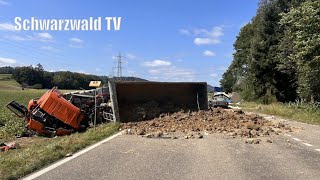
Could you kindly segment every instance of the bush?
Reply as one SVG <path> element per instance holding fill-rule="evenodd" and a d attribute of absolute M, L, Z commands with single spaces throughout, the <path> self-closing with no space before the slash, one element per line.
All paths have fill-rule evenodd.
<path fill-rule="evenodd" d="M 43 88 L 42 84 L 35 84 L 30 87 L 33 89 L 42 89 Z"/>

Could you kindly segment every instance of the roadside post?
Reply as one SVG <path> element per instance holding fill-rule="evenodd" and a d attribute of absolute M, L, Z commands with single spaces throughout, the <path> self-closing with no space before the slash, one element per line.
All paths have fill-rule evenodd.
<path fill-rule="evenodd" d="M 97 88 L 101 87 L 102 84 L 101 81 L 90 81 L 89 86 L 90 87 L 94 87 L 96 88 L 94 92 L 94 100 L 95 104 L 94 111 L 94 129 L 96 129 L 96 117 L 98 116 L 96 116 L 97 102 L 96 104 L 97 98 L 96 99 L 97 93 Z"/>

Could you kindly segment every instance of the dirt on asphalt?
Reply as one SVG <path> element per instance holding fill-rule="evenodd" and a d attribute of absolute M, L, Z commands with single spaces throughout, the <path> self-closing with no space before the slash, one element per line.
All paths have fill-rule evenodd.
<path fill-rule="evenodd" d="M 151 120 L 136 122 L 123 123 L 122 127 L 127 135 L 140 135 L 149 138 L 161 138 L 184 139 L 203 138 L 205 134 L 222 133 L 234 138 L 239 137 L 245 138 L 245 142 L 251 144 L 256 144 L 260 143 L 262 137 L 268 137 L 280 134 L 286 132 L 291 132 L 295 129 L 282 122 L 275 122 L 267 120 L 260 116 L 255 114 L 246 114 L 241 110 L 234 110 L 218 108 L 206 111 L 189 112 L 178 112 L 171 114 L 162 114 L 157 118 Z M 269 143 L 273 143 L 271 139 L 264 140 Z"/>

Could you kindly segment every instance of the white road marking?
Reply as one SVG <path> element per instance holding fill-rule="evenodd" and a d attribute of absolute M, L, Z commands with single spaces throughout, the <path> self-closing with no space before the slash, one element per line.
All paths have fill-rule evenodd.
<path fill-rule="evenodd" d="M 302 142 L 302 143 L 303 144 L 310 147 L 314 145 L 308 143 L 304 143 L 301 141 L 303 140 L 301 140 L 297 138 L 291 138 L 294 140 L 299 141 L 297 142 Z M 292 135 L 287 134 L 283 134 L 286 136 L 290 136 Z M 315 149 L 315 150 L 320 152 L 320 149 Z"/>
<path fill-rule="evenodd" d="M 301 141 L 303 141 L 297 138 L 291 138 L 293 139 L 300 142 Z"/>
<path fill-rule="evenodd" d="M 311 147 L 309 146 L 314 146 L 308 143 L 302 143 L 305 145 Z"/>
<path fill-rule="evenodd" d="M 47 167 L 29 175 L 22 179 L 23 180 L 31 180 L 36 178 L 48 172 L 65 163 L 71 160 L 76 158 L 81 155 L 99 146 L 122 134 L 123 134 L 124 131 L 121 131 L 101 141 L 86 148 L 76 153 L 72 156 L 71 157 L 67 157 Z"/>

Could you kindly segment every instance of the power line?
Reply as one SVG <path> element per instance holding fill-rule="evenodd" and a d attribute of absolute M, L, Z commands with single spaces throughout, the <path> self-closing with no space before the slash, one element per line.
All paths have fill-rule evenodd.
<path fill-rule="evenodd" d="M 26 44 L 19 42 L 16 41 L 18 40 L 13 40 L 8 36 L 2 36 L 0 39 L 2 43 L 16 47 L 26 50 L 28 55 L 29 55 L 29 53 L 46 56 L 51 58 L 55 60 L 59 59 L 63 61 L 61 64 L 69 65 L 73 65 L 75 64 L 71 61 L 66 59 L 74 59 L 69 56 L 64 55 L 66 54 L 60 53 L 55 51 L 47 51 L 36 46 L 35 45 Z M 25 39 L 26 40 L 32 40 L 33 42 L 31 43 L 35 43 L 44 47 L 51 47 L 55 50 L 62 51 L 62 50 L 56 47 L 52 47 L 52 46 L 57 46 L 63 49 L 65 49 L 65 43 L 57 40 L 56 39 L 51 41 L 52 40 L 46 41 L 32 39 L 36 36 L 24 31 L 6 31 L 6 34 L 11 34 L 14 36 L 18 35 L 17 36 Z M 12 20 L 7 17 L 0 16 L 0 19 L 2 19 L 10 22 L 10 24 Z M 69 64 L 68 64 L 64 62 L 69 62 Z M 31 50 L 27 50 L 28 48 Z M 6 40 L 8 41 L 3 41 Z M 14 43 L 16 44 L 11 44 Z"/>
<path fill-rule="evenodd" d="M 44 56 L 46 56 L 55 60 L 59 59 L 63 61 L 67 61 L 67 60 L 59 58 L 60 57 L 54 57 L 45 53 L 34 51 L 30 51 L 30 49 L 26 48 L 29 46 L 25 46 L 21 45 L 20 46 L 9 42 L 3 41 L 4 40 L 0 38 L 0 42 L 4 44 L 10 45 L 14 47 L 22 49 L 28 51 L 30 53 L 36 54 Z M 73 65 L 68 63 L 63 62 L 58 62 L 66 65 Z"/>
<path fill-rule="evenodd" d="M 34 49 L 29 47 L 28 45 L 25 45 L 21 43 L 17 43 L 20 45 L 14 44 L 12 44 L 16 42 L 10 42 L 4 41 L 1 37 L 0 39 L 0 43 L 12 46 L 13 47 L 18 48 L 19 50 L 14 52 L 15 54 L 19 54 L 23 56 L 23 57 L 30 56 L 30 55 L 34 57 L 32 59 L 36 58 L 40 58 L 37 56 L 45 56 L 50 58 L 50 61 L 46 61 L 46 64 L 50 64 L 55 66 L 56 68 L 58 64 L 59 65 L 62 65 L 70 67 L 70 66 L 75 67 L 73 66 L 80 67 L 84 67 L 77 63 L 73 63 L 69 60 L 64 59 L 59 57 L 52 56 L 51 54 L 44 53 L 42 52 L 34 51 Z M 34 55 L 31 55 L 32 54 Z"/>
<path fill-rule="evenodd" d="M 6 43 L 6 44 L 10 44 L 8 43 L 7 42 L 10 41 L 8 42 L 18 44 L 26 48 L 28 48 L 32 49 L 33 52 L 35 52 L 35 50 L 42 52 L 40 53 L 42 54 L 52 54 L 60 56 L 66 58 L 71 58 L 66 56 L 66 55 L 56 52 L 49 51 L 51 52 L 49 53 L 47 53 L 49 52 L 42 49 L 37 49 L 39 48 L 35 46 L 30 44 L 27 45 L 19 42 L 13 41 L 10 40 L 10 39 L 3 37 L 0 38 L 0 39 L 5 40 L 7 40 Z M 59 49 L 54 48 L 54 49 L 59 50 Z"/>
<path fill-rule="evenodd" d="M 38 34 L 36 33 L 27 33 L 27 31 L 22 31 L 23 30 L 19 31 L 6 31 L 7 34 L 13 34 L 14 36 L 19 35 L 17 36 L 25 39 L 29 39 L 28 38 L 30 39 L 30 37 L 33 38 L 35 34 Z M 56 45 L 54 46 L 58 46 L 63 49 L 65 48 L 64 43 L 65 45 L 65 42 L 59 41 L 56 39 L 54 41 L 50 41 Z M 11 18 L 0 16 L 0 19 L 2 19 L 6 21 L 11 24 L 12 20 Z M 48 46 L 48 44 L 43 42 L 44 41 L 33 41 L 44 46 Z M 63 35 L 65 32 L 65 31 L 61 31 Z M 38 31 L 38 33 L 44 32 L 42 31 Z M 62 49 L 55 48 L 55 49 L 60 50 Z M 20 35 L 24 35 L 24 37 L 22 36 Z"/>

